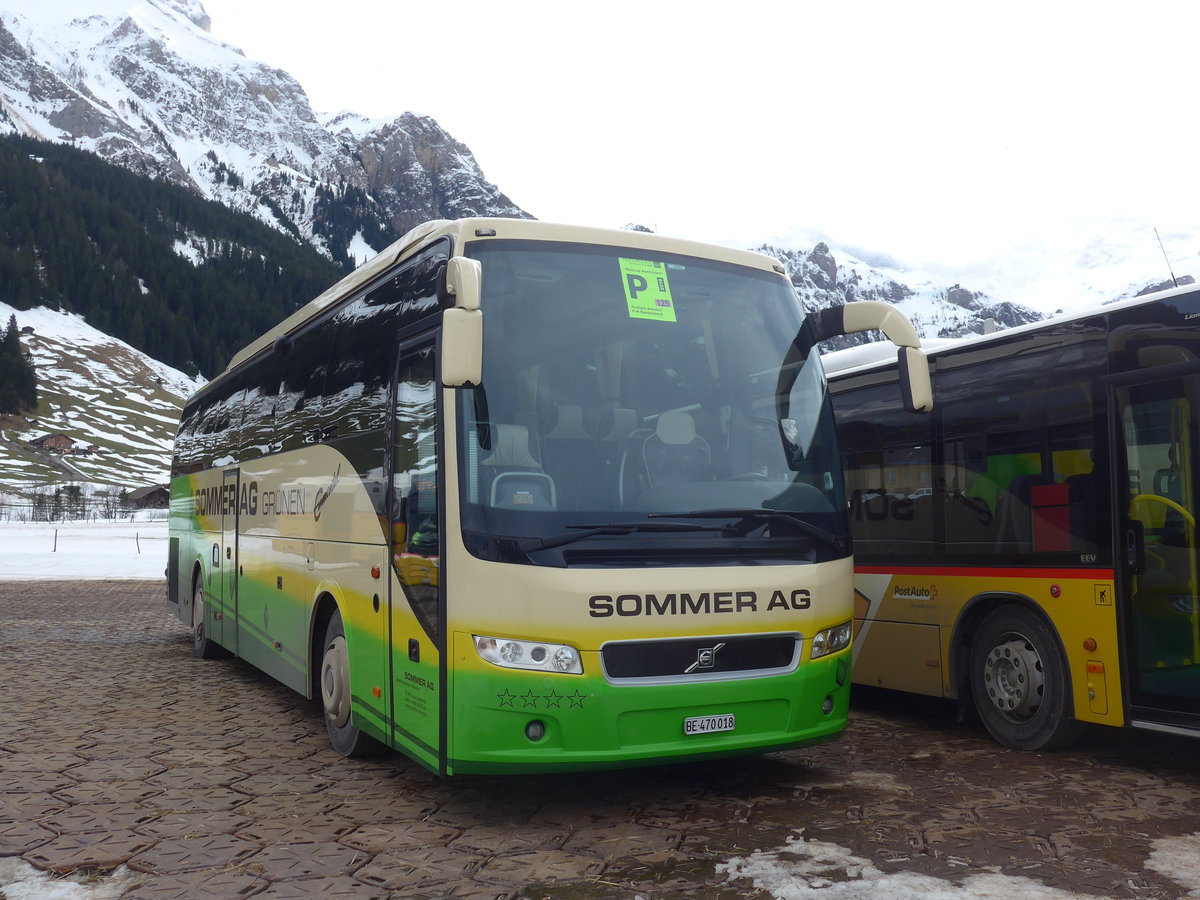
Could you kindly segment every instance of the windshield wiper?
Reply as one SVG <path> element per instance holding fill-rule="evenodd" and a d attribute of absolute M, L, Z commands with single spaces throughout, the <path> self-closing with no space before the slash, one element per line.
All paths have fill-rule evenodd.
<path fill-rule="evenodd" d="M 842 538 L 804 519 L 800 513 L 794 511 L 760 508 L 718 508 L 674 513 L 650 513 L 647 517 L 656 518 L 737 518 L 742 520 L 742 526 L 735 529 L 721 529 L 743 538 L 758 522 L 785 521 L 795 526 L 807 535 L 828 545 L 840 549 L 844 543 Z"/>
<path fill-rule="evenodd" d="M 719 526 L 672 522 L 621 522 L 616 523 L 568 525 L 568 528 L 577 530 L 542 538 L 530 538 L 518 541 L 515 546 L 520 552 L 525 553 L 561 546 L 598 535 L 626 535 L 636 532 L 694 532 L 699 531 L 720 532 L 726 530 Z"/>

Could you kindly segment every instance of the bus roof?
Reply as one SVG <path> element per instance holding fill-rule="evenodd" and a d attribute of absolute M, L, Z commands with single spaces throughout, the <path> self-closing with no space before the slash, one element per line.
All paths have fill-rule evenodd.
<path fill-rule="evenodd" d="M 921 341 L 921 348 L 932 358 L 951 350 L 1007 341 L 1015 336 L 1060 326 L 1064 324 L 1107 314 L 1113 311 L 1154 304 L 1170 298 L 1200 290 L 1194 283 L 1104 304 L 1068 314 L 1058 315 L 1036 322 L 985 334 L 977 334 L 956 338 L 935 338 Z M 842 376 L 884 367 L 897 361 L 895 346 L 887 341 L 878 341 L 822 355 L 822 363 L 827 376 Z"/>
<path fill-rule="evenodd" d="M 435 220 L 417 226 L 352 273 L 334 284 L 307 304 L 237 352 L 230 361 L 220 378 L 269 347 L 280 337 L 292 332 L 320 313 L 352 295 L 409 256 L 438 239 L 450 236 L 457 254 L 465 241 L 484 239 L 519 239 L 615 245 L 708 258 L 782 273 L 786 271 L 778 260 L 756 252 L 662 236 L 654 233 L 549 223 L 536 220 L 497 218 L 466 218 L 457 220 Z"/>

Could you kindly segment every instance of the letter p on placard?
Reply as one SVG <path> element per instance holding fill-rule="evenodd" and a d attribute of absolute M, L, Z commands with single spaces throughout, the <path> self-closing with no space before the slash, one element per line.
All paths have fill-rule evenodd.
<path fill-rule="evenodd" d="M 667 322 L 676 322 L 676 314 L 670 287 L 666 264 L 662 262 L 627 258 L 618 258 L 624 294 L 630 318 L 645 319 Z"/>

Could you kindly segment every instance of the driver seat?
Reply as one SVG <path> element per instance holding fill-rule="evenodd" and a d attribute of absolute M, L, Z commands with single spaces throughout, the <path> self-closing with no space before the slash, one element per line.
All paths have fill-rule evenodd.
<path fill-rule="evenodd" d="M 709 444 L 696 433 L 695 422 L 690 414 L 677 411 L 667 411 L 658 416 L 654 431 L 634 440 L 633 445 L 623 460 L 622 485 L 623 501 L 660 484 L 694 482 L 710 480 L 711 454 Z M 633 493 L 626 491 L 626 478 L 632 475 L 628 487 Z"/>
<path fill-rule="evenodd" d="M 489 485 L 488 494 L 491 506 L 509 509 L 555 509 L 557 500 L 554 480 L 544 472 L 531 445 L 529 431 L 526 426 L 511 424 L 492 424 L 493 452 L 480 461 L 481 472 L 489 473 L 485 482 Z"/>

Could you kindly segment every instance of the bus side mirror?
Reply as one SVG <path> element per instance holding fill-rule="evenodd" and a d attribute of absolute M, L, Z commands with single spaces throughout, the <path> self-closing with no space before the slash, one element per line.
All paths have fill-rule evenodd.
<path fill-rule="evenodd" d="M 444 307 L 455 307 L 473 310 L 479 308 L 482 276 L 482 267 L 478 261 L 460 257 L 453 257 L 445 262 L 438 273 L 437 294 L 440 305 Z"/>
<path fill-rule="evenodd" d="M 920 348 L 919 338 L 910 321 L 892 305 L 881 301 L 855 301 L 839 307 L 828 308 L 809 314 L 808 321 L 813 340 L 818 342 L 833 336 L 872 330 L 881 331 L 898 348 L 898 366 L 903 403 L 908 411 L 928 413 L 933 410 L 933 397 L 927 358 Z"/>
<path fill-rule="evenodd" d="M 474 387 L 482 384 L 483 319 L 481 311 L 452 308 L 443 311 L 441 354 L 441 382 L 444 387 Z"/>
<path fill-rule="evenodd" d="M 482 268 L 479 262 L 462 257 L 454 257 L 447 261 L 439 283 L 439 299 L 453 300 L 453 306 L 443 310 L 441 357 L 441 381 L 444 387 L 479 386 L 482 382 L 483 334 L 483 317 L 480 308 Z"/>
<path fill-rule="evenodd" d="M 901 346 L 898 351 L 898 367 L 901 393 L 905 408 L 909 412 L 929 413 L 933 408 L 933 396 L 928 362 L 924 351 L 918 348 Z"/>
<path fill-rule="evenodd" d="M 778 421 L 779 431 L 787 463 L 790 470 L 798 472 L 805 458 L 805 454 L 800 443 L 800 429 L 799 424 L 795 419 L 785 418 Z"/>

